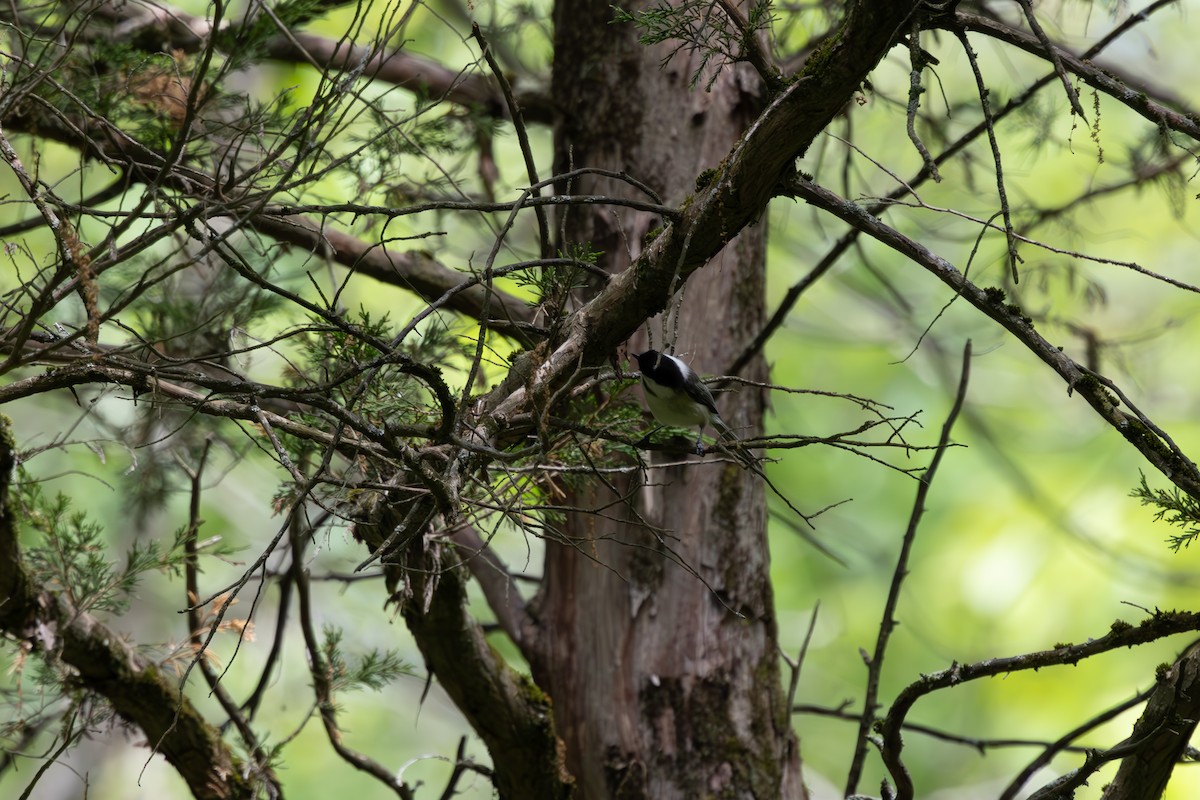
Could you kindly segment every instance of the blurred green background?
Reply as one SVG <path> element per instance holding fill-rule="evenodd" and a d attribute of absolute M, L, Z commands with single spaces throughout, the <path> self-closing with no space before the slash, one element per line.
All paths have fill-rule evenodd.
<path fill-rule="evenodd" d="M 953 397 L 963 343 L 974 343 L 968 399 L 922 520 L 883 673 L 883 704 L 923 672 L 1100 637 L 1118 617 L 1136 624 L 1149 610 L 1198 608 L 1196 551 L 1170 552 L 1164 540 L 1173 532 L 1128 494 L 1145 470 L 1153 487 L 1167 483 L 1038 360 L 962 301 L 934 278 L 878 245 L 865 240 L 801 298 L 766 350 L 777 385 L 869 397 L 921 422 L 904 430 L 911 445 L 934 444 Z M 783 648 L 793 659 L 814 624 L 796 699 L 799 704 L 857 711 L 867 678 L 860 649 L 870 652 L 916 488 L 914 478 L 842 450 L 812 446 L 779 453 L 772 480 L 806 511 L 851 499 L 818 518 L 817 535 L 848 562 L 844 569 L 814 552 L 783 519 L 771 522 L 772 570 Z M 1089 330 L 1107 341 L 1098 366 L 1189 453 L 1199 453 L 1196 295 L 1122 268 L 1024 244 L 1019 286 L 1008 285 L 1003 236 L 987 233 L 969 269 L 979 286 L 1004 286 L 1050 340 L 1084 361 Z M 467 753 L 486 764 L 487 754 L 436 685 L 426 692 L 421 660 L 377 579 L 319 583 L 319 622 L 344 628 L 346 654 L 397 648 L 415 673 L 382 690 L 340 696 L 347 743 L 422 785 L 418 797 L 439 795 L 460 737 L 468 735 Z M 1192 640 L 1179 638 L 1062 667 L 975 682 L 921 700 L 909 720 L 973 739 L 1051 740 L 1153 683 L 1155 665 L 1170 661 Z M 169 537 L 186 519 L 186 492 L 152 515 L 131 515 L 128 499 L 146 459 L 109 441 L 110 424 L 131 414 L 121 392 L 101 391 L 9 403 L 20 449 L 34 451 L 68 429 L 83 444 L 39 453 L 26 465 L 51 491 L 68 493 L 105 523 L 115 558 L 139 537 Z M 1098 132 L 1071 118 L 1060 85 L 1042 90 L 1038 113 L 1010 117 L 999 126 L 1010 199 L 1021 223 L 1037 210 L 1072 203 L 1090 188 L 1124 181 L 1132 163 L 1153 149 L 1156 130 L 1113 101 L 1082 93 Z M 1021 231 L 1060 250 L 1126 261 L 1191 284 L 1198 284 L 1195 185 L 1159 181 L 1073 207 L 1070 216 Z M 883 195 L 895 184 L 871 159 L 907 180 L 921 163 L 903 133 L 903 111 L 889 101 L 907 92 L 907 55 L 898 49 L 872 77 L 875 91 L 830 131 L 855 143 L 824 137 L 799 167 L 852 200 Z M 388 798 L 388 791 L 339 763 L 313 713 L 308 673 L 297 631 L 288 631 L 286 656 L 257 723 L 285 747 L 279 771 L 289 798 Z M 269 501 L 285 476 L 262 458 L 219 449 L 205 488 L 202 537 L 220 536 L 237 554 L 206 563 L 202 583 L 210 591 L 237 578 L 280 526 Z M 158 798 L 184 796 L 184 786 L 136 733 L 99 729 L 45 776 L 33 797 Z M 883 218 L 965 268 L 980 225 L 937 208 L 986 219 L 998 208 L 985 139 L 970 147 L 973 165 L 945 167 L 943 183 L 920 188 L 924 209 L 898 208 Z M 906 752 L 922 798 L 990 798 L 1041 749 L 1035 746 L 972 747 L 909 733 Z M 1104 57 L 1195 106 L 1196 19 L 1169 9 L 1142 25 Z M 769 312 L 844 230 L 840 224 L 802 204 L 777 199 L 770 210 Z M 220 634 L 214 644 L 230 691 L 239 698 L 251 691 L 274 632 L 275 587 L 260 592 L 252 581 L 231 614 L 254 619 L 253 639 Z M 857 726 L 854 722 L 805 713 L 796 717 L 808 784 L 818 799 L 840 796 Z M 156 575 L 142 582 L 133 609 L 112 625 L 138 642 L 181 642 L 186 636 L 182 585 Z M 819 436 L 853 428 L 870 417 L 845 399 L 776 392 L 768 431 Z M 1039 61 L 972 37 L 997 106 L 1045 69 Z M 461 40 L 433 15 L 418 13 L 408 31 L 413 50 L 457 65 L 470 57 Z M 314 576 L 349 573 L 364 555 L 347 530 L 338 528 L 319 538 L 308 565 Z M 402 320 L 421 306 L 398 292 L 359 278 L 349 284 L 343 302 Z M 75 156 L 48 145 L 39 166 L 43 179 L 75 181 L 82 196 L 108 178 L 93 167 L 79 173 Z M 952 39 L 922 42 L 943 61 L 936 74 L 951 98 L 970 98 L 970 75 Z M 452 234 L 430 244 L 445 263 L 467 263 L 481 236 L 451 217 L 438 222 Z M 1113 19 L 1090 4 L 1072 3 L 1044 13 L 1065 29 L 1103 34 Z M 495 544 L 515 568 L 540 573 L 539 541 L 505 530 Z M 316 74 L 300 67 L 260 75 L 264 96 L 295 84 L 291 100 L 302 107 Z M 28 674 L 15 695 L 15 656 L 5 649 L 6 716 L 42 702 Z M 1080 744 L 1105 748 L 1128 736 L 1136 709 L 1082 738 Z M 520 187 L 523 177 L 512 136 L 499 139 L 502 182 Z M 1169 800 L 1200 797 L 1200 774 L 1182 765 L 1171 782 Z M 17 796 L 41 763 L 31 758 L 0 781 L 0 796 Z M 550 44 L 530 27 L 522 45 L 530 64 L 546 67 Z M 906 470 L 926 463 L 930 454 L 892 449 L 871 452 Z M 954 108 L 949 128 L 961 131 L 976 123 L 979 113 L 969 102 Z M 859 790 L 874 794 L 884 773 L 873 752 Z M 1035 787 L 1083 760 L 1071 753 L 1034 778 Z M 190 693 L 213 720 L 221 717 L 196 675 Z M 467 776 L 462 797 L 490 797 L 486 779 Z M 26 217 L 26 206 L 0 205 L 0 225 Z M 335 35 L 346 20 L 334 11 L 313 29 Z M 1098 798 L 1111 766 L 1076 795 Z M 922 100 L 935 115 L 946 113 L 937 90 Z M 28 233 L 22 240 L 35 253 L 46 247 L 46 237 Z M 0 194 L 19 195 L 11 174 L 2 172 Z M 534 136 L 548 166 L 548 134 Z"/>

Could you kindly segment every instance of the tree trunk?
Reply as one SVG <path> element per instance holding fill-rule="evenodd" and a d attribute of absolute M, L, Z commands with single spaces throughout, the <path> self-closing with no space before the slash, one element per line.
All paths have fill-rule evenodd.
<path fill-rule="evenodd" d="M 544 646 L 533 664 L 536 678 L 552 697 L 557 726 L 582 800 L 605 798 L 805 797 L 795 741 L 781 683 L 761 481 L 737 465 L 718 462 L 650 470 L 644 475 L 575 487 L 569 503 L 587 511 L 566 515 L 560 542 L 548 542 L 543 588 L 536 602 Z M 554 99 L 563 116 L 556 128 L 557 173 L 584 166 L 623 171 L 647 184 L 674 205 L 696 190 L 697 176 L 727 154 L 759 107 L 758 77 L 741 67 L 724 66 L 707 92 L 708 72 L 688 88 L 697 61 L 682 51 L 661 67 L 666 50 L 640 45 L 633 25 L 612 23 L 611 0 L 563 1 L 556 6 Z M 749 228 L 686 284 L 674 351 L 702 373 L 721 371 L 757 331 L 763 320 L 765 225 Z M 566 243 L 589 242 L 604 253 L 601 263 L 612 273 L 627 268 L 660 220 L 646 212 L 574 208 L 558 224 Z M 765 402 L 762 392 L 749 389 L 717 398 L 723 417 L 744 436 L 759 431 Z M 618 180 L 587 177 L 573 184 L 571 192 L 639 196 L 641 192 Z M 762 381 L 767 371 L 760 357 L 743 370 L 744 377 Z M 631 345 L 638 352 L 648 344 L 640 333 Z M 655 348 L 666 348 L 655 324 Z"/>

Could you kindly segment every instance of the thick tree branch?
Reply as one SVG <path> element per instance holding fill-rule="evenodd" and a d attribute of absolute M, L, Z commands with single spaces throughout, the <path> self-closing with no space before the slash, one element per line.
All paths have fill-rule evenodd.
<path fill-rule="evenodd" d="M 757 119 L 698 193 L 683 203 L 681 219 L 666 228 L 628 269 L 618 275 L 589 303 L 568 321 L 566 340 L 555 349 L 539 348 L 516 364 L 511 381 L 507 381 L 490 394 L 488 405 L 500 421 L 523 408 L 528 388 L 540 393 L 562 383 L 580 367 L 590 368 L 603 362 L 639 325 L 665 308 L 675 290 L 744 228 L 760 219 L 781 181 L 794 170 L 795 161 L 842 108 L 897 39 L 898 32 L 920 1 L 863 0 L 853 4 L 843 25 L 815 50 L 801 74 Z M 532 377 L 532 386 L 524 386 L 522 376 Z"/>
<path fill-rule="evenodd" d="M 453 70 L 434 60 L 401 51 L 387 54 L 365 47 L 307 33 L 297 33 L 289 37 L 276 37 L 267 44 L 267 55 L 274 59 L 312 64 L 323 71 L 356 67 L 363 59 L 367 59 L 364 73 L 367 77 L 405 87 L 413 87 L 424 94 L 442 98 L 458 105 L 478 108 L 491 117 L 507 118 L 508 113 L 502 92 L 484 74 Z M 535 92 L 523 92 L 517 98 L 523 114 L 529 122 L 548 124 L 552 121 L 553 111 L 546 96 Z"/>
<path fill-rule="evenodd" d="M 485 307 L 489 309 L 489 327 L 517 336 L 532 323 L 533 311 L 529 304 L 494 287 L 478 284 L 463 286 L 471 276 L 444 266 L 425 251 L 393 251 L 378 243 L 360 239 L 335 227 L 319 224 L 311 218 L 299 216 L 284 217 L 260 215 L 247 220 L 252 228 L 274 239 L 301 247 L 319 256 L 327 257 L 355 272 L 410 291 L 431 302 L 445 297 L 444 307 L 479 320 Z"/>
<path fill-rule="evenodd" d="M 574 779 L 566 772 L 548 697 L 528 678 L 519 674 L 491 647 L 477 621 L 468 613 L 464 567 L 452 550 L 430 546 L 418 535 L 414 546 L 423 569 L 412 563 L 406 572 L 413 598 L 403 603 L 403 615 L 432 672 L 487 746 L 495 768 L 494 779 L 501 800 L 568 800 L 573 794 Z"/>
<path fill-rule="evenodd" d="M 1156 800 L 1162 796 L 1175 766 L 1180 763 L 1200 719 L 1200 643 L 1192 645 L 1169 669 L 1163 672 L 1141 716 L 1135 724 L 1128 741 L 1137 743 L 1136 751 L 1125 758 L 1103 796 L 1104 800 Z"/>
<path fill-rule="evenodd" d="M 140 145 L 103 118 L 82 116 L 74 119 L 34 112 L 30 103 L 26 113 L 5 119 L 9 130 L 24 131 L 74 147 L 87 156 L 124 169 L 131 181 L 179 192 L 184 199 L 180 205 L 195 201 L 207 207 L 205 218 L 228 216 L 264 235 L 298 247 L 384 282 L 412 291 L 430 302 L 444 298 L 444 308 L 476 318 L 486 306 L 490 311 L 489 326 L 518 338 L 531 321 L 533 312 L 525 302 L 492 287 L 463 286 L 470 276 L 449 268 L 422 251 L 395 252 L 376 242 L 362 240 L 332 225 L 297 215 L 282 217 L 261 213 L 251 206 L 253 199 L 235 200 L 225 197 L 220 182 L 212 175 L 195 168 L 178 166 L 162 174 L 162 155 Z"/>
<path fill-rule="evenodd" d="M 106 699 L 122 717 L 141 728 L 150 744 L 173 765 L 198 800 L 226 800 L 257 797 L 261 783 L 277 784 L 273 775 L 253 776 L 222 740 L 216 726 L 209 725 L 163 670 L 137 653 L 122 635 L 102 624 L 94 615 L 71 608 L 61 595 L 46 589 L 37 591 L 24 567 L 18 544 L 18 524 L 12 499 L 8 496 L 15 459 L 9 419 L 0 417 L 0 598 L 0 626 L 6 634 L 26 643 L 50 661 L 59 659 L 76 671 L 83 686 Z"/>
<path fill-rule="evenodd" d="M 993 114 L 990 123 L 986 120 L 980 122 L 949 145 L 935 158 L 928 160 L 913 176 L 890 192 L 883 201 L 867 206 L 867 212 L 872 215 L 880 215 L 893 203 L 913 193 L 916 188 L 937 175 L 938 167 L 948 163 L 967 146 L 1005 117 L 1026 106 L 1029 100 L 1056 78 L 1056 72 L 1050 72 L 1032 83 L 1018 95 L 1012 98 Z M 783 323 L 800 296 L 833 267 L 858 239 L 860 231 L 852 228 L 838 240 L 804 278 L 790 288 L 769 321 L 747 346 L 726 372 L 736 374 Z M 1131 16 L 1090 47 L 1081 57 L 1085 61 L 1103 52 L 1109 45 L 1118 40 L 1134 26 L 1148 19 L 1150 15 L 1178 0 L 1157 0 L 1141 12 Z M 1061 207 L 1061 212 L 1074 207 L 1079 200 L 1075 199 Z M 1094 189 L 1089 191 L 1088 196 L 1095 196 L 1098 192 Z M 1136 178 L 1149 179 L 1150 175 L 1140 175 Z"/>
<path fill-rule="evenodd" d="M 897 800 L 913 800 L 915 788 L 911 776 L 900 757 L 903 746 L 901 731 L 905 718 L 917 700 L 935 691 L 954 687 L 969 681 L 1025 670 L 1036 670 L 1055 665 L 1073 665 L 1085 659 L 1117 649 L 1133 647 L 1180 633 L 1200 630 L 1200 612 L 1158 612 L 1135 626 L 1120 620 L 1114 621 L 1108 634 L 1076 645 L 1065 644 L 1052 649 L 1003 658 L 996 658 L 971 664 L 953 664 L 950 668 L 924 676 L 901 691 L 893 703 L 882 725 L 882 758 L 895 783 Z"/>
<path fill-rule="evenodd" d="M 506 113 L 503 97 L 497 87 L 481 73 L 452 69 L 435 60 L 401 51 L 386 53 L 380 49 L 306 32 L 290 32 L 270 38 L 265 47 L 265 55 L 273 60 L 308 64 L 326 74 L 348 70 L 360 71 L 366 78 L 412 89 L 423 95 L 438 97 L 462 106 L 476 108 L 493 117 L 504 117 Z M 142 47 L 151 52 L 178 52 L 188 54 L 200 52 L 215 32 L 210 18 L 187 13 L 175 7 L 159 3 L 105 2 L 92 12 L 109 25 L 112 40 Z M 548 124 L 554 115 L 545 94 L 527 92 L 520 95 L 519 99 L 528 121 Z M 225 33 L 232 33 L 232 26 L 220 26 Z"/>

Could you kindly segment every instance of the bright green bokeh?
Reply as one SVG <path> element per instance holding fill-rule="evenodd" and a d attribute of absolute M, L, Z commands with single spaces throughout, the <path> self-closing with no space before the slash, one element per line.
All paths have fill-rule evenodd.
<path fill-rule="evenodd" d="M 934 321 L 952 293 L 924 271 L 868 241 L 802 298 L 767 349 L 776 384 L 869 397 L 921 422 L 904 430 L 912 445 L 932 445 L 949 408 L 965 339 L 974 343 L 968 402 L 933 487 L 911 559 L 883 674 L 882 703 L 925 672 L 1102 636 L 1117 618 L 1137 624 L 1147 609 L 1197 608 L 1196 552 L 1170 553 L 1164 542 L 1170 531 L 1128 495 L 1145 470 L 1153 487 L 1166 483 L 1046 367 L 961 299 Z M 796 702 L 854 711 L 862 701 L 866 672 L 858 649 L 870 651 L 917 485 L 912 478 L 848 453 L 815 446 L 784 452 L 770 475 L 805 510 L 853 498 L 817 519 L 817 535 L 848 561 L 845 569 L 820 556 L 779 520 L 772 524 L 772 572 L 783 649 L 794 657 L 820 604 Z M 1082 360 L 1084 341 L 1065 321 L 1084 322 L 1121 347 L 1104 351 L 1103 369 L 1190 453 L 1200 447 L 1195 411 L 1200 371 L 1194 295 L 1116 266 L 1090 263 L 1025 244 L 1018 298 L 1048 338 Z M 1082 664 L 988 679 L 934 694 L 918 703 L 909 720 L 976 739 L 1013 738 L 1048 741 L 1153 683 L 1155 665 L 1172 660 L 1190 639 L 1103 655 Z M 1126 147 L 1146 134 L 1147 123 L 1107 98 L 1100 100 L 1102 161 L 1084 123 L 1072 131 L 1059 85 L 1041 95 L 1057 111 L 1047 133 L 1016 117 L 1001 123 L 1008 190 L 1017 214 L 1068 203 L 1087 187 L 1121 180 Z M 1200 279 L 1195 257 L 1195 189 L 1150 187 L 1114 194 L 1076 214 L 1074 231 L 1054 224 L 1028 232 L 1058 247 L 1138 264 L 1195 285 Z M 341 697 L 348 743 L 394 768 L 412 757 L 404 777 L 440 789 L 465 722 L 435 686 L 422 706 L 423 680 L 413 676 L 384 690 Z M 80 496 L 104 522 L 118 551 L 139 537 L 168 535 L 185 519 L 186 495 L 172 498 L 166 512 L 149 519 L 129 519 L 121 483 L 138 478 L 138 456 L 106 446 L 104 462 L 83 446 L 38 457 L 38 475 L 54 476 L 47 489 Z M 206 489 L 202 537 L 219 535 L 243 549 L 232 560 L 207 564 L 203 582 L 214 589 L 237 578 L 281 523 L 267 503 L 282 475 L 249 459 Z M 976 750 L 909 733 L 906 750 L 922 797 L 991 797 L 1040 750 L 1026 747 Z M 319 589 L 319 620 L 345 629 L 349 654 L 394 647 L 421 673 L 421 659 L 377 584 L 328 582 Z M 781 199 L 772 206 L 768 309 L 811 268 L 843 229 L 805 206 Z M 94 777 L 89 797 L 175 797 L 183 790 L 171 770 L 141 747 L 107 748 L 89 742 L 74 763 Z M 281 774 L 289 798 L 327 798 L 329 775 L 360 800 L 389 797 L 391 793 L 339 763 L 313 718 L 284 750 Z M 907 180 L 920 165 L 895 109 L 872 96 L 854 112 L 854 142 L 866 154 Z M 842 787 L 856 724 L 802 714 L 796 721 L 811 788 Z M 868 417 L 849 401 L 781 392 L 772 396 L 773 432 L 820 435 L 854 427 Z M 309 712 L 312 693 L 297 630 L 288 631 L 286 658 L 260 720 L 261 729 L 291 736 Z M 145 582 L 133 611 L 113 626 L 142 642 L 186 637 L 181 588 L 153 578 Z M 979 225 L 934 211 L 901 208 L 883 218 L 964 268 Z M 919 192 L 924 203 L 987 218 L 997 207 L 985 142 L 971 149 L 979 168 L 970 187 L 958 166 Z M 892 180 L 853 151 L 852 186 L 840 184 L 846 145 L 826 137 L 799 166 L 850 198 L 887 192 Z M 85 414 L 65 398 L 11 405 L 20 447 L 37 447 Z M 250 691 L 274 633 L 272 615 L 259 610 L 254 640 L 245 642 L 225 680 L 238 698 Z M 450 216 L 437 221 L 447 234 L 426 244 L 457 269 L 477 265 L 488 239 Z M 364 280 L 349 285 L 342 302 L 401 320 L 422 307 L 415 299 Z M 1005 84 L 1042 74 L 1032 60 L 976 44 L 999 104 Z M 1120 50 L 1120 60 L 1183 92 L 1192 88 L 1192 73 L 1132 42 Z M 348 572 L 362 549 L 340 528 L 313 545 L 312 573 Z M 448 27 L 420 16 L 410 32 L 426 54 L 457 64 L 470 52 Z M 1167 14 L 1141 30 L 1163 54 L 1191 47 L 1190 20 Z M 1005 284 L 1001 236 L 988 233 L 969 273 L 982 286 Z M 505 528 L 496 543 L 509 562 L 540 571 L 539 543 Z M 939 43 L 940 75 L 950 93 L 970 78 L 952 41 Z M 903 97 L 908 70 L 898 51 L 872 79 L 880 92 Z M 290 101 L 302 106 L 316 88 L 311 70 L 276 70 L 273 85 L 296 86 Z M 1134 715 L 1126 714 L 1082 739 L 1082 744 L 1108 747 L 1127 736 Z M 49 146 L 41 169 L 51 183 L 68 177 L 76 162 Z M 1200 776 L 1181 766 L 1166 797 L 1181 800 L 1200 793 Z M 498 140 L 508 187 L 524 181 L 511 135 Z M 927 464 L 929 453 L 875 452 L 904 469 Z M 81 785 L 80 777 L 56 766 L 43 791 Z M 18 792 L 37 767 L 32 765 L 0 782 L 0 796 Z M 883 773 L 873 752 L 859 791 L 875 792 Z M 1097 798 L 1112 769 L 1098 774 L 1078 797 Z M 194 675 L 190 694 L 209 712 L 216 708 Z M 83 195 L 108 179 L 93 168 L 79 186 Z M 490 797 L 486 780 L 473 778 L 465 797 Z M 50 240 L 34 232 L 23 239 L 31 252 L 43 252 Z M 233 656 L 231 634 L 215 641 L 223 665 Z M 419 218 L 388 229 L 397 237 L 422 230 Z M 954 126 L 963 130 L 978 118 L 968 109 L 956 110 Z M 354 189 L 332 180 L 315 188 L 328 196 Z M 1080 754 L 1055 759 L 1059 773 L 1079 765 Z M 486 764 L 482 745 L 471 736 L 468 752 Z M 549 153 L 549 135 L 536 132 L 536 149 Z M 514 234 L 515 248 L 529 247 L 529 230 Z M 928 92 L 924 107 L 941 110 L 938 92 Z M 403 106 L 405 96 L 391 90 L 381 101 Z M 101 401 L 105 413 L 120 413 L 116 399 Z M 17 192 L 9 174 L 2 174 L 0 189 Z M 321 26 L 338 31 L 337 11 Z M 252 592 L 233 613 L 248 613 Z"/>

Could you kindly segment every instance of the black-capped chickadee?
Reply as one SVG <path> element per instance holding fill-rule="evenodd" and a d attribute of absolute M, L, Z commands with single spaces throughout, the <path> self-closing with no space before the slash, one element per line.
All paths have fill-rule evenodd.
<path fill-rule="evenodd" d="M 653 415 L 661 424 L 673 426 L 688 427 L 695 425 L 699 427 L 699 435 L 696 442 L 696 453 L 703 455 L 705 451 L 702 442 L 704 428 L 710 424 L 722 434 L 730 434 L 730 428 L 720 417 L 712 394 L 694 371 L 683 361 L 673 356 L 653 350 L 649 350 L 643 353 L 634 355 L 639 367 L 646 400 Z"/>
<path fill-rule="evenodd" d="M 653 415 L 661 424 L 673 426 L 698 426 L 700 431 L 696 444 L 696 452 L 702 456 L 705 452 L 702 441 L 704 429 L 710 423 L 721 435 L 737 440 L 736 436 L 718 413 L 712 393 L 689 366 L 676 357 L 653 350 L 633 355 L 639 366 L 645 397 Z M 770 480 L 754 457 L 739 447 L 730 452 L 739 462 L 756 475 L 798 516 L 811 528 L 811 519 L 798 509 Z M 796 527 L 797 532 L 821 552 L 844 566 L 844 561 L 824 544 L 803 528 Z"/>

